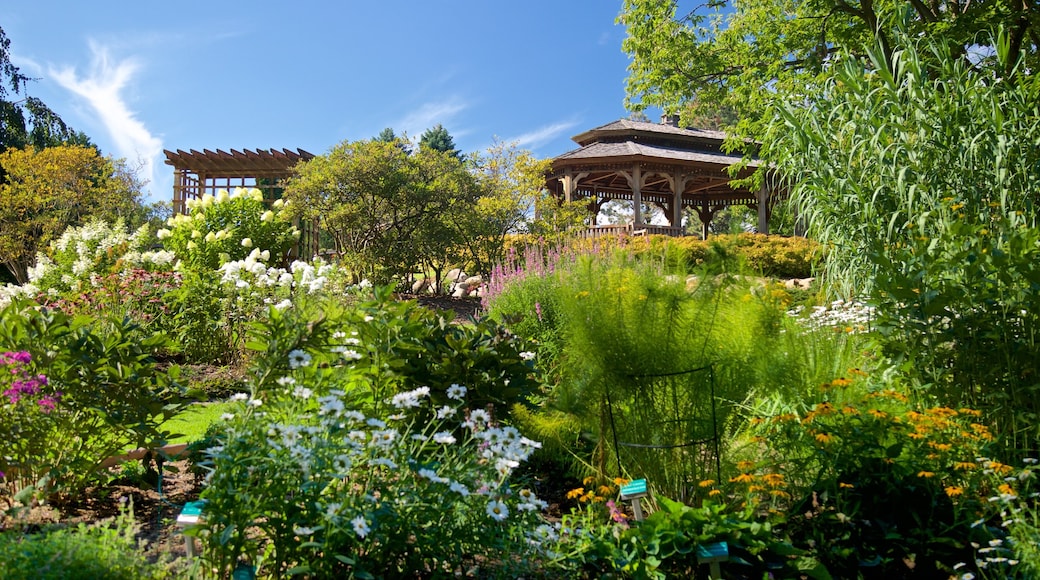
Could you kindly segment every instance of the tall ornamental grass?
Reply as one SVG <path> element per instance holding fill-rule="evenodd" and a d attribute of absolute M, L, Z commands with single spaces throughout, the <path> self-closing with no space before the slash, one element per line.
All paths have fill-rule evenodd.
<path fill-rule="evenodd" d="M 854 335 L 839 331 L 817 341 L 800 339 L 801 328 L 786 312 L 789 297 L 780 286 L 752 284 L 752 279 L 723 273 L 689 277 L 681 270 L 670 269 L 668 256 L 635 258 L 623 250 L 582 254 L 573 253 L 554 258 L 551 270 L 536 255 L 527 257 L 532 268 L 514 266 L 490 298 L 490 316 L 507 323 L 516 333 L 537 343 L 538 363 L 549 386 L 539 410 L 520 413 L 524 424 L 579 475 L 594 474 L 603 480 L 613 477 L 647 477 L 660 492 L 677 499 L 690 500 L 699 493 L 697 482 L 714 476 L 727 459 L 720 456 L 756 398 L 771 397 L 794 406 L 804 392 L 839 369 L 848 368 L 855 356 Z"/>
<path fill-rule="evenodd" d="M 973 64 L 936 41 L 895 34 L 889 50 L 878 46 L 863 56 L 838 55 L 811 111 L 790 106 L 780 110 L 773 126 L 768 154 L 792 183 L 792 195 L 811 233 L 829 249 L 824 271 L 836 292 L 846 296 L 861 294 L 877 307 L 878 345 L 894 370 L 930 387 L 927 394 L 951 406 L 972 406 L 983 410 L 996 435 L 1006 448 L 1036 449 L 1040 411 L 1040 211 L 1040 75 L 1021 67 L 1003 32 L 977 39 L 979 45 L 993 49 L 992 57 Z"/>

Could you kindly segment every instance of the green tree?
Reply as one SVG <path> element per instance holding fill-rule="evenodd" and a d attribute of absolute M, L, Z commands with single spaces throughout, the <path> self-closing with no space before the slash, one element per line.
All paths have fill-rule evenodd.
<path fill-rule="evenodd" d="M 334 240 L 337 252 L 356 275 L 363 275 L 375 281 L 383 282 L 406 275 L 421 262 L 417 237 L 430 222 L 450 211 L 454 196 L 460 189 L 445 183 L 456 178 L 453 172 L 462 166 L 445 158 L 449 155 L 433 150 L 421 151 L 411 156 L 401 146 L 401 141 L 390 142 L 367 140 L 341 143 L 300 167 L 286 189 L 285 197 L 293 214 L 303 219 L 318 219 L 321 226 Z"/>
<path fill-rule="evenodd" d="M 457 149 L 451 136 L 447 130 L 440 123 L 435 126 L 423 132 L 420 138 L 419 146 L 420 150 L 425 149 L 430 149 L 451 154 L 453 156 L 461 159 L 461 152 Z"/>
<path fill-rule="evenodd" d="M 33 79 L 25 75 L 10 61 L 10 41 L 0 27 L 0 153 L 12 148 L 19 149 L 30 145 L 40 149 L 69 141 L 82 145 L 89 142 L 83 134 L 74 132 L 64 123 L 58 115 L 44 104 L 41 100 L 26 93 L 27 84 Z M 0 182 L 4 175 L 0 168 Z"/>
<path fill-rule="evenodd" d="M 581 201 L 563 203 L 545 189 L 545 177 L 550 168 L 551 160 L 535 158 L 529 151 L 520 149 L 514 144 L 497 142 L 482 153 L 475 153 L 467 157 L 470 172 L 475 176 L 479 193 L 474 210 L 464 216 L 465 235 L 460 235 L 468 261 L 485 279 L 489 279 L 492 268 L 505 260 L 505 239 L 508 234 L 529 233 L 548 240 L 558 239 L 576 227 L 582 227 L 588 215 L 586 204 Z"/>
<path fill-rule="evenodd" d="M 805 1 L 757 0 L 714 0 L 689 12 L 676 0 L 625 0 L 619 19 L 629 33 L 622 46 L 631 58 L 627 83 L 627 106 L 638 109 L 654 105 L 692 118 L 714 108 L 732 109 L 741 118 L 734 129 L 743 137 L 759 137 L 773 104 L 791 102 L 809 105 L 812 91 L 831 56 L 843 51 L 861 55 L 876 44 L 886 53 L 892 50 L 893 23 L 904 21 L 910 35 L 930 37 L 947 47 L 947 56 L 971 62 L 967 47 L 977 44 L 978 34 L 1000 24 L 1006 27 L 1012 55 L 1021 55 L 1035 71 L 1040 65 L 1040 3 L 997 0 L 975 2 L 926 2 L 919 0 L 823 0 Z M 1017 64 L 1013 61 L 1005 63 L 1005 71 Z M 735 147 L 747 143 L 734 139 Z"/>
<path fill-rule="evenodd" d="M 27 270 L 35 264 L 36 254 L 69 226 L 82 224 L 90 216 L 104 219 L 127 218 L 139 207 L 140 192 L 118 170 L 117 163 L 101 156 L 91 147 L 61 145 L 40 150 L 34 148 L 10 149 L 0 154 L 0 166 L 6 175 L 6 181 L 0 184 L 0 259 L 19 283 L 27 282 Z"/>

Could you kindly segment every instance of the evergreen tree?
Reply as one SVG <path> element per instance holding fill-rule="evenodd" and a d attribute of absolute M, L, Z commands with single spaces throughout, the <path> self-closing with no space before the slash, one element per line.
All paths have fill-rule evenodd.
<path fill-rule="evenodd" d="M 461 152 L 456 147 L 450 134 L 441 124 L 437 124 L 434 128 L 428 129 L 421 135 L 419 144 L 420 150 L 426 149 L 430 149 L 450 154 L 458 159 L 462 158 Z"/>

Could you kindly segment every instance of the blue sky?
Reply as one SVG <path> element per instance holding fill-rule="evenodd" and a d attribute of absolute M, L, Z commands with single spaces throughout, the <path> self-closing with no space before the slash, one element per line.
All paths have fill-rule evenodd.
<path fill-rule="evenodd" d="M 171 197 L 172 170 L 163 163 L 162 149 L 301 148 L 319 155 L 340 141 L 371 138 L 387 126 L 413 137 L 440 122 L 464 152 L 481 150 L 498 140 L 515 141 L 540 157 L 552 157 L 575 147 L 570 136 L 627 115 L 623 105 L 627 58 L 620 47 L 626 32 L 615 22 L 621 0 L 395 0 L 319 2 L 193 0 L 116 2 L 21 0 L 0 5 L 0 23 L 11 43 L 12 60 L 27 74 L 40 79 L 28 88 L 77 129 L 86 132 L 106 154 L 141 162 L 152 201 Z"/>

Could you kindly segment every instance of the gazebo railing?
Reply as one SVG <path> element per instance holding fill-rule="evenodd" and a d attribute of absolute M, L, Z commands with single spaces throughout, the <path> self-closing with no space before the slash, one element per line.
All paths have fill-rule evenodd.
<path fill-rule="evenodd" d="M 603 225 L 593 226 L 580 233 L 579 237 L 587 239 L 614 236 L 663 235 L 677 237 L 685 236 L 686 232 L 684 227 L 677 227 L 646 224 L 634 225 L 636 224 L 613 224 L 609 225 Z"/>

